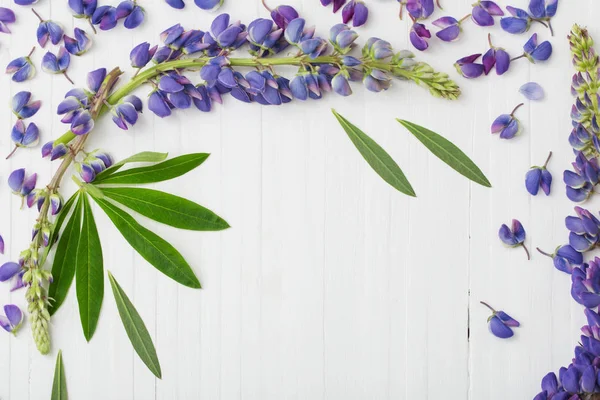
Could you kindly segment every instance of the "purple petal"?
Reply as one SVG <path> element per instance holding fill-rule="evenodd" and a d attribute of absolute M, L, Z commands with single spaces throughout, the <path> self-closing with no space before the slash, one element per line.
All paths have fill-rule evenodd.
<path fill-rule="evenodd" d="M 183 9 L 185 6 L 185 2 L 184 4 L 183 0 L 164 0 L 168 3 L 167 4 L 176 9 Z"/>
<path fill-rule="evenodd" d="M 518 244 L 516 239 L 513 233 L 507 225 L 503 224 L 500 228 L 498 233 L 500 240 L 504 243 L 509 246 L 514 246 Z"/>
<path fill-rule="evenodd" d="M 0 266 L 0 282 L 4 282 L 10 279 L 20 272 L 21 268 L 21 267 L 18 263 L 12 262 L 8 262 Z"/>
<path fill-rule="evenodd" d="M 525 230 L 520 221 L 513 219 L 512 222 L 512 228 L 511 228 L 518 243 L 523 243 L 526 237 L 526 233 Z"/>
<path fill-rule="evenodd" d="M 507 72 L 510 66 L 510 57 L 508 53 L 504 50 L 502 49 L 496 49 L 496 71 L 497 75 L 502 75 L 506 72 Z"/>
<path fill-rule="evenodd" d="M 525 182 L 526 188 L 529 193 L 534 196 L 538 195 L 541 180 L 542 172 L 540 168 L 532 168 L 527 172 Z"/>
<path fill-rule="evenodd" d="M 541 43 L 537 48 L 530 53 L 531 57 L 536 61 L 545 61 L 551 56 L 552 52 L 552 46 L 550 42 L 546 41 L 542 43 Z"/>
<path fill-rule="evenodd" d="M 495 2 L 483 0 L 479 2 L 482 7 L 490 14 L 494 16 L 504 16 L 504 12 L 502 10 Z"/>
<path fill-rule="evenodd" d="M 478 5 L 473 8 L 472 13 L 472 19 L 477 25 L 482 26 L 494 26 L 494 20 L 490 13 L 481 7 L 481 5 Z"/>
<path fill-rule="evenodd" d="M 484 72 L 486 76 L 491 70 L 494 66 L 496 62 L 495 51 L 495 49 L 491 48 L 484 54 L 484 55 L 482 59 L 482 63 L 484 67 Z"/>
<path fill-rule="evenodd" d="M 530 0 L 529 5 L 529 10 L 532 15 L 536 18 L 541 18 L 545 17 L 545 0 Z"/>
<path fill-rule="evenodd" d="M 93 129 L 94 125 L 94 121 L 92 118 L 90 113 L 86 110 L 87 111 L 80 112 L 73 120 L 71 124 L 71 131 L 76 135 L 84 135 L 88 133 Z"/>
<path fill-rule="evenodd" d="M 14 13 L 11 9 L 3 7 L 0 7 L 0 21 L 4 23 L 13 23 L 16 21 L 16 17 Z"/>
<path fill-rule="evenodd" d="M 20 193 L 25 177 L 25 170 L 26 169 L 23 168 L 15 170 L 9 175 L 8 181 L 8 184 L 12 191 L 16 193 Z"/>
<path fill-rule="evenodd" d="M 136 6 L 133 10 L 133 12 L 125 19 L 124 23 L 124 27 L 128 29 L 133 29 L 139 26 L 144 20 L 144 16 L 145 18 L 144 12 L 142 8 L 138 6 Z"/>
<path fill-rule="evenodd" d="M 458 60 L 457 60 L 456 64 L 461 65 L 470 64 L 475 62 L 481 55 L 481 53 L 476 53 L 478 54 L 473 54 L 469 56 L 464 57 Z"/>
<path fill-rule="evenodd" d="M 528 40 L 523 47 L 525 53 L 529 53 L 533 52 L 538 45 L 537 42 L 537 33 L 534 33 Z"/>
<path fill-rule="evenodd" d="M 159 82 L 159 89 L 165 92 L 170 93 L 174 93 L 178 92 L 183 91 L 184 87 L 175 79 L 171 76 L 167 75 L 163 75 L 165 76 L 162 76 Z"/>
<path fill-rule="evenodd" d="M 361 1 L 358 1 L 355 6 L 353 20 L 352 20 L 354 28 L 355 27 L 359 27 L 363 25 L 367 22 L 368 18 L 369 11 L 365 4 Z"/>
<path fill-rule="evenodd" d="M 99 69 L 89 72 L 87 76 L 87 83 L 88 87 L 92 92 L 97 93 L 100 88 L 105 78 L 107 73 L 106 68 L 99 68 Z"/>
<path fill-rule="evenodd" d="M 520 128 L 518 120 L 514 119 L 508 124 L 508 125 L 500 134 L 500 138 L 503 139 L 510 139 L 514 138 L 519 131 Z"/>
<path fill-rule="evenodd" d="M 440 28 L 446 28 L 452 26 L 454 26 L 458 24 L 458 20 L 450 16 L 446 16 L 438 19 L 432 22 L 432 26 L 433 25 Z"/>
<path fill-rule="evenodd" d="M 3 238 L 0 234 L 0 254 L 4 254 L 5 250 L 5 243 Z"/>
<path fill-rule="evenodd" d="M 22 110 L 24 106 L 28 103 L 31 98 L 31 92 L 25 91 L 21 91 L 14 95 L 12 99 L 12 103 L 11 104 L 13 112 L 18 113 Z"/>
<path fill-rule="evenodd" d="M 9 304 L 4 306 L 4 311 L 5 313 L 7 318 L 12 326 L 16 328 L 20 325 L 23 319 L 23 314 L 20 309 L 15 305 Z"/>
<path fill-rule="evenodd" d="M 511 328 L 502 323 L 502 322 L 497 316 L 493 316 L 489 322 L 489 328 L 492 334 L 497 337 L 504 339 L 512 337 L 514 334 Z"/>
<path fill-rule="evenodd" d="M 484 68 L 482 64 L 479 64 L 474 63 L 470 64 L 467 64 L 460 66 L 460 70 L 462 75 L 466 78 L 472 79 L 481 76 L 484 72 Z"/>
<path fill-rule="evenodd" d="M 148 100 L 148 108 L 158 116 L 162 118 L 166 117 L 171 115 L 171 110 L 164 97 L 158 91 L 154 91 L 150 96 Z"/>
<path fill-rule="evenodd" d="M 217 9 L 223 4 L 223 0 L 194 0 L 195 4 L 200 8 L 204 10 L 206 10 L 213 11 Z"/>
<path fill-rule="evenodd" d="M 528 28 L 528 21 L 526 20 L 514 17 L 506 17 L 501 19 L 500 23 L 503 30 L 509 33 L 515 34 L 519 34 L 525 32 Z"/>
<path fill-rule="evenodd" d="M 542 177 L 540 185 L 545 194 L 548 195 L 550 194 L 552 181 L 552 176 L 551 174 L 548 170 L 544 169 L 542 171 Z"/>
<path fill-rule="evenodd" d="M 429 46 L 427 41 L 418 35 L 415 31 L 411 31 L 409 35 L 410 40 L 412 44 L 417 50 L 422 51 L 426 50 Z"/>
<path fill-rule="evenodd" d="M 458 37 L 461 32 L 461 28 L 457 25 L 453 25 L 446 28 L 436 33 L 436 36 L 440 39 L 447 42 L 455 41 Z"/>
<path fill-rule="evenodd" d="M 519 327 L 520 323 L 516 320 L 503 311 L 497 311 L 496 315 L 506 326 L 513 327 Z"/>

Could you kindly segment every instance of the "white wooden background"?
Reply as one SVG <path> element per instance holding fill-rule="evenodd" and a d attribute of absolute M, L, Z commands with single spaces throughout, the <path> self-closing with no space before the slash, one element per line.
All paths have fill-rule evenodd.
<path fill-rule="evenodd" d="M 386 93 L 374 94 L 357 87 L 351 99 L 328 94 L 327 99 L 267 108 L 228 99 L 209 114 L 187 110 L 162 121 L 147 111 L 135 129 L 125 133 L 106 120 L 97 125 L 89 148 L 104 147 L 118 159 L 143 150 L 169 151 L 172 156 L 191 151 L 211 152 L 209 160 L 192 174 L 157 186 L 202 203 L 227 219 L 233 228 L 221 233 L 189 233 L 150 223 L 161 235 L 173 242 L 191 262 L 205 289 L 199 291 L 181 287 L 152 268 L 128 246 L 104 215 L 97 214 L 106 263 L 133 301 L 149 328 L 160 359 L 164 379 L 156 380 L 134 353 L 122 326 L 107 282 L 99 328 L 89 344 L 83 338 L 73 291 L 52 322 L 53 349 L 50 356 L 38 355 L 27 326 L 17 337 L 0 334 L 0 399 L 49 399 L 56 352 L 62 348 L 71 399 L 453 399 L 530 399 L 537 393 L 542 375 L 569 362 L 584 320 L 581 308 L 569 297 L 570 278 L 552 268 L 550 260 L 534 252 L 536 245 L 549 251 L 567 239 L 563 219 L 573 208 L 564 195 L 562 172 L 573 158 L 568 147 L 571 67 L 566 36 L 573 22 L 591 25 L 600 14 L 600 6 L 592 1 L 561 2 L 555 21 L 554 53 L 549 63 L 531 65 L 520 59 L 503 78 L 492 75 L 470 82 L 458 76 L 451 64 L 460 57 L 487 50 L 487 31 L 467 21 L 461 41 L 448 44 L 432 39 L 430 51 L 417 55 L 457 80 L 465 93 L 456 103 L 432 98 L 425 89 L 400 81 Z M 158 33 L 179 21 L 189 28 L 207 28 L 214 16 L 197 9 L 190 0 L 184 12 L 172 9 L 160 0 L 140 0 L 148 13 L 144 26 L 129 32 L 122 27 L 96 35 L 93 49 L 83 57 L 73 58 L 69 74 L 83 87 L 87 71 L 100 67 L 129 66 L 129 49 L 143 41 L 158 42 Z M 26 246 L 35 214 L 30 210 L 19 212 L 19 200 L 10 194 L 5 180 L 10 171 L 21 166 L 40 173 L 40 182 L 46 182 L 56 165 L 40 159 L 38 150 L 19 150 L 11 160 L 0 162 L 0 232 L 8 243 L 3 261 L 16 258 Z M 399 162 L 420 196 L 411 200 L 384 184 L 362 160 L 330 113 L 332 106 L 375 138 Z M 469 154 L 487 175 L 494 187 L 490 190 L 471 183 L 436 159 L 395 121 L 396 117 L 408 119 L 445 135 Z M 34 81 L 15 85 L 6 75 L 0 78 L 0 91 L 5 103 L 17 91 L 28 89 L 44 104 L 33 120 L 42 128 L 42 143 L 65 131 L 54 110 L 70 86 L 64 78 L 39 71 Z M 398 49 L 408 48 L 408 21 L 398 21 L 396 1 L 369 1 L 371 16 L 360 43 L 372 34 L 389 40 Z M 525 127 L 522 136 L 504 142 L 488 132 L 491 121 L 523 100 L 517 88 L 531 80 L 541 83 L 548 96 L 543 102 L 527 103 L 517 114 Z M 36 17 L 27 9 L 2 0 L 1 5 L 14 7 L 19 18 L 12 35 L 0 36 L 0 65 L 27 53 L 35 41 Z M 555 178 L 552 196 L 529 197 L 522 182 L 529 166 L 542 163 L 551 149 L 555 154 L 549 167 Z M 523 322 L 512 340 L 498 340 L 487 331 L 488 311 L 478 303 L 482 299 Z M 533 259 L 528 263 L 521 249 L 505 249 L 497 237 L 498 227 L 514 218 L 524 222 Z M 313 0 L 288 0 L 323 34 L 342 18 Z M 72 19 L 65 1 L 42 0 L 34 7 L 42 16 L 60 21 L 70 33 L 75 25 L 89 30 L 84 22 Z M 222 10 L 244 21 L 268 15 L 257 0 L 227 0 Z M 491 30 L 494 42 L 516 56 L 529 35 L 512 36 L 501 31 L 498 23 Z M 7 106 L 0 108 L 0 149 L 3 155 L 11 149 L 9 133 L 14 121 Z M 442 15 L 464 16 L 473 0 L 445 0 Z M 9 293 L 7 284 L 0 291 L 0 304 L 15 303 L 24 306 L 23 292 Z M 550 39 L 548 31 L 536 24 L 541 40 Z M 499 3 L 526 8 L 526 0 Z M 38 66 L 44 51 L 37 48 L 34 58 Z M 600 28 L 591 26 L 591 33 L 600 39 Z"/>

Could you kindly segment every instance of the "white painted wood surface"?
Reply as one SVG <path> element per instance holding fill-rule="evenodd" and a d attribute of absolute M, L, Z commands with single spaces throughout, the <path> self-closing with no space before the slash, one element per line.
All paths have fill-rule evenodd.
<path fill-rule="evenodd" d="M 435 99 L 414 84 L 398 82 L 387 93 L 372 94 L 357 86 L 351 99 L 329 94 L 324 100 L 267 108 L 227 99 L 210 114 L 179 111 L 164 121 L 147 111 L 134 130 L 122 132 L 106 119 L 96 126 L 89 148 L 104 147 L 118 159 L 143 150 L 167 151 L 174 155 L 195 150 L 212 153 L 206 164 L 184 178 L 157 186 L 202 203 L 227 219 L 233 228 L 221 233 L 189 233 L 150 223 L 164 237 L 173 242 L 191 262 L 205 289 L 197 291 L 181 287 L 152 268 L 128 246 L 105 216 L 97 212 L 106 268 L 112 271 L 136 306 L 148 326 L 158 351 L 164 378 L 155 380 L 133 351 L 123 329 L 108 284 L 98 328 L 89 345 L 82 335 L 73 291 L 52 322 L 53 352 L 47 357 L 38 355 L 27 328 L 17 337 L 0 336 L 0 399 L 48 399 L 56 353 L 62 348 L 71 399 L 310 399 L 530 399 L 536 394 L 543 374 L 569 363 L 583 318 L 582 309 L 569 297 L 570 280 L 536 252 L 528 263 L 521 249 L 505 249 L 496 236 L 500 225 L 518 217 L 528 232 L 527 246 L 550 250 L 567 240 L 563 219 L 573 208 L 566 198 L 561 178 L 572 157 L 568 144 L 571 66 L 566 35 L 573 22 L 590 25 L 591 33 L 600 39 L 600 28 L 593 25 L 600 12 L 597 2 L 580 0 L 572 4 L 561 3 L 555 21 L 554 53 L 549 63 L 532 65 L 520 59 L 503 78 L 492 75 L 471 82 L 459 77 L 451 66 L 457 58 L 487 49 L 486 30 L 467 21 L 461 41 L 448 44 L 432 39 L 430 51 L 417 55 L 457 80 L 465 93 L 456 103 Z M 87 71 L 100 67 L 129 66 L 129 49 L 143 41 L 158 42 L 158 33 L 179 21 L 188 28 L 207 28 L 214 15 L 198 10 L 190 0 L 185 11 L 173 10 L 160 0 L 140 0 L 148 12 L 145 25 L 131 32 L 121 27 L 95 36 L 93 49 L 85 56 L 72 59 L 71 77 L 83 87 Z M 5 260 L 14 259 L 26 245 L 35 213 L 23 210 L 4 182 L 10 170 L 24 166 L 39 173 L 45 183 L 56 166 L 40 158 L 38 150 L 20 150 L 11 160 L 0 162 L 0 232 L 8 242 Z M 420 197 L 411 200 L 384 184 L 362 160 L 330 113 L 332 106 L 370 134 L 398 161 Z M 472 184 L 440 162 L 394 121 L 399 116 L 440 132 L 466 151 L 488 176 L 494 186 L 491 190 Z M 65 129 L 55 114 L 56 106 L 70 86 L 64 78 L 39 72 L 34 81 L 14 85 L 6 75 L 0 79 L 0 92 L 5 102 L 17 91 L 30 89 L 44 104 L 33 120 L 42 128 L 42 142 L 58 137 Z M 396 49 L 408 48 L 408 21 L 398 21 L 396 1 L 370 1 L 371 16 L 360 43 L 371 34 L 390 40 Z M 488 133 L 491 121 L 523 100 L 517 88 L 531 80 L 541 83 L 548 96 L 543 102 L 528 103 L 517 113 L 525 128 L 522 136 L 504 142 Z M 27 9 L 2 0 L 1 5 L 14 7 L 19 18 L 12 35 L 0 36 L 0 64 L 27 53 L 35 42 L 36 17 Z M 529 197 L 522 182 L 529 166 L 542 163 L 550 149 L 555 153 L 549 167 L 555 179 L 552 196 Z M 487 310 L 478 304 L 483 299 L 523 322 L 513 339 L 502 341 L 487 333 Z M 317 0 L 290 0 L 322 35 L 342 17 L 322 8 Z M 42 0 L 35 7 L 41 15 L 62 22 L 68 31 L 86 24 L 71 18 L 65 1 Z M 245 21 L 267 14 L 258 0 L 228 0 L 221 10 Z M 491 30 L 495 44 L 517 55 L 529 35 L 505 35 L 497 23 Z M 14 119 L 6 106 L 0 109 L 2 155 L 11 149 L 9 135 Z M 445 0 L 442 15 L 461 17 L 469 12 L 473 0 Z M 6 284 L 0 291 L 0 302 L 24 305 L 23 292 L 9 293 Z M 544 40 L 550 38 L 544 27 L 534 26 Z M 526 7 L 526 0 L 499 3 Z M 37 48 L 34 58 L 38 66 L 44 51 Z"/>

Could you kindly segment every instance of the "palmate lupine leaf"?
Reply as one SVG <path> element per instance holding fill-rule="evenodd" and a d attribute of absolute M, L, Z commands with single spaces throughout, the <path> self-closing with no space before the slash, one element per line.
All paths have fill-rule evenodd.
<path fill-rule="evenodd" d="M 112 274 L 108 270 L 108 275 L 112 290 L 117 306 L 121 320 L 134 349 L 141 359 L 149 369 L 156 377 L 161 378 L 162 374 L 160 365 L 153 342 L 147 329 L 141 317 L 132 303 Z"/>
<path fill-rule="evenodd" d="M 76 267 L 76 290 L 79 307 L 80 317 L 85 338 L 88 342 L 94 334 L 100 314 L 103 299 L 104 289 L 103 258 L 101 245 L 93 214 L 89 202 L 87 194 L 83 193 L 81 196 L 81 200 L 83 211 L 83 221 L 77 250 Z"/>
<path fill-rule="evenodd" d="M 169 180 L 180 176 L 194 169 L 200 165 L 208 158 L 209 154 L 203 153 L 193 153 L 173 158 L 154 165 L 144 167 L 134 168 L 123 171 L 116 172 L 100 180 L 96 179 L 93 184 L 130 184 L 134 185 L 139 184 L 154 183 Z"/>
<path fill-rule="evenodd" d="M 63 303 L 67 295 L 75 275 L 77 256 L 77 251 L 81 233 L 81 226 L 82 202 L 79 198 L 79 191 L 72 199 L 75 206 L 74 211 L 66 223 L 65 228 L 58 241 L 57 247 L 52 268 L 52 272 L 53 280 L 49 287 L 49 297 L 54 300 L 49 303 L 49 312 L 52 316 Z M 64 207 L 58 218 L 62 217 L 63 222 L 66 218 L 70 207 Z M 57 224 L 53 236 L 57 234 L 60 228 Z"/>
<path fill-rule="evenodd" d="M 385 150 L 366 134 L 334 110 L 331 110 L 355 146 L 363 157 L 378 175 L 394 188 L 403 193 L 412 197 L 416 197 L 414 190 L 405 175 L 397 164 Z"/>
<path fill-rule="evenodd" d="M 461 150 L 455 145 L 440 135 L 428 129 L 405 120 L 398 119 L 396 120 L 406 128 L 437 157 L 459 173 L 471 180 L 485 187 L 492 187 L 489 181 L 477 165 Z"/>
<path fill-rule="evenodd" d="M 59 350 L 56 361 L 54 375 L 51 397 L 51 400 L 68 400 L 66 381 L 64 368 L 62 360 L 62 351 Z"/>
<path fill-rule="evenodd" d="M 102 193 L 107 197 L 151 219 L 177 228 L 200 231 L 216 231 L 229 228 L 229 224 L 220 217 L 210 210 L 187 199 L 163 192 L 150 189 L 126 187 L 117 187 L 113 188 L 102 188 Z"/>
<path fill-rule="evenodd" d="M 101 172 L 96 176 L 96 182 L 100 181 L 111 175 L 116 172 L 122 167 L 126 164 L 131 163 L 155 163 L 163 161 L 168 157 L 168 153 L 163 153 L 146 151 L 135 154 L 112 165 L 112 166 Z"/>

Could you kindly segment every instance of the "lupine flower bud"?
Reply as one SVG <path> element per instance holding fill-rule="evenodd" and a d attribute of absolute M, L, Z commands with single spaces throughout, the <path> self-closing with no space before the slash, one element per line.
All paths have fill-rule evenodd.
<path fill-rule="evenodd" d="M 362 0 L 350 0 L 350 2 L 346 5 L 342 11 L 342 16 L 344 24 L 346 24 L 351 21 L 354 27 L 358 27 L 364 25 L 368 18 L 368 9 Z"/>
<path fill-rule="evenodd" d="M 495 310 L 485 302 L 479 302 L 488 308 L 492 311 L 492 315 L 488 318 L 488 326 L 491 333 L 495 336 L 502 339 L 506 339 L 511 337 L 515 334 L 512 329 L 514 327 L 519 327 L 520 323 L 516 320 L 503 311 L 497 311 Z"/>
<path fill-rule="evenodd" d="M 427 39 L 431 39 L 431 34 L 429 30 L 421 23 L 416 22 L 412 25 L 409 37 L 412 45 L 418 50 L 422 51 L 426 50 L 429 46 Z"/>
<path fill-rule="evenodd" d="M 13 23 L 17 20 L 13 11 L 9 9 L 4 7 L 0 7 L 0 32 L 5 33 L 11 33 L 10 29 L 9 29 L 7 24 L 12 23 Z"/>
<path fill-rule="evenodd" d="M 56 146 L 54 146 L 51 152 L 51 161 L 64 157 L 67 153 L 68 152 L 68 148 L 63 144 L 61 143 Z"/>
<path fill-rule="evenodd" d="M 534 166 L 527 172 L 525 182 L 526 188 L 529 193 L 534 196 L 538 193 L 540 186 L 545 194 L 549 196 L 552 182 L 552 176 L 546 167 L 552 155 L 551 151 L 544 165 L 540 167 Z"/>
<path fill-rule="evenodd" d="M 553 254 L 549 254 L 539 249 L 537 249 L 540 253 L 553 259 L 553 263 L 556 269 L 566 273 L 571 274 L 574 268 L 580 266 L 583 262 L 583 255 L 568 244 L 557 247 Z"/>
<path fill-rule="evenodd" d="M 20 119 L 24 119 L 29 118 L 36 114 L 41 106 L 41 101 L 37 100 L 37 101 L 30 102 L 31 98 L 31 92 L 21 91 L 14 95 L 11 104 L 12 110 L 16 117 Z"/>
<path fill-rule="evenodd" d="M 368 90 L 374 92 L 380 92 L 388 89 L 391 85 L 391 79 L 385 71 L 374 68 L 371 70 L 369 75 L 365 75 L 363 79 L 363 83 Z"/>
<path fill-rule="evenodd" d="M 83 110 L 75 116 L 71 124 L 71 130 L 74 134 L 79 136 L 84 135 L 88 133 L 93 129 L 94 125 L 94 121 L 89 111 Z"/>
<path fill-rule="evenodd" d="M 37 29 L 36 36 L 37 34 L 37 40 L 40 46 L 44 48 L 49 40 L 50 40 L 53 45 L 57 45 L 62 40 L 63 36 L 63 29 L 61 25 L 52 21 L 48 20 L 41 20 Z"/>
<path fill-rule="evenodd" d="M 130 95 L 120 101 L 119 104 L 115 105 L 111 110 L 113 122 L 120 128 L 124 130 L 128 130 L 128 124 L 132 126 L 137 122 L 138 116 L 138 112 L 141 112 L 142 108 L 142 103 L 140 99 L 135 96 Z"/>
<path fill-rule="evenodd" d="M 26 199 L 26 203 L 29 209 L 36 205 L 39 212 L 41 209 L 46 200 L 48 194 L 46 190 L 39 189 L 35 189 L 27 195 Z"/>
<path fill-rule="evenodd" d="M 4 311 L 7 316 L 0 315 L 0 327 L 1 327 L 8 332 L 16 335 L 22 323 L 23 319 L 23 312 L 15 305 L 9 304 L 4 306 Z"/>
<path fill-rule="evenodd" d="M 281 29 L 286 29 L 287 25 L 293 20 L 299 17 L 298 13 L 293 7 L 285 5 L 281 5 L 271 11 L 271 17 L 277 26 Z"/>
<path fill-rule="evenodd" d="M 92 166 L 85 164 L 79 163 L 81 164 L 78 164 L 79 173 L 82 180 L 87 183 L 90 183 L 94 181 L 96 176 L 96 173 Z"/>
<path fill-rule="evenodd" d="M 343 70 L 336 74 L 333 78 L 331 84 L 334 91 L 339 94 L 343 96 L 348 96 L 352 94 L 352 90 L 348 81 L 349 77 L 347 71 Z"/>
<path fill-rule="evenodd" d="M 50 204 L 51 214 L 53 215 L 57 215 L 62 209 L 63 204 L 63 200 L 61 195 L 57 193 L 53 193 L 50 197 Z"/>
<path fill-rule="evenodd" d="M 94 12 L 92 16 L 92 24 L 99 25 L 100 30 L 109 30 L 114 28 L 117 24 L 117 8 L 110 6 L 99 6 Z"/>
<path fill-rule="evenodd" d="M 364 57 L 368 57 L 373 60 L 384 60 L 394 55 L 390 42 L 376 38 L 369 38 L 362 50 Z"/>
<path fill-rule="evenodd" d="M 583 253 L 590 250 L 598 244 L 600 232 L 600 221 L 589 211 L 580 207 L 575 207 L 576 216 L 568 216 L 565 220 L 565 225 L 570 232 L 569 239 L 569 244 L 576 250 Z"/>
<path fill-rule="evenodd" d="M 500 227 L 498 235 L 501 241 L 506 245 L 513 248 L 519 247 L 523 247 L 527 255 L 528 260 L 530 259 L 530 255 L 528 250 L 524 243 L 526 237 L 526 233 L 524 228 L 520 221 L 513 219 L 511 229 L 505 223 Z"/>
<path fill-rule="evenodd" d="M 66 50 L 71 54 L 78 56 L 85 54 L 91 47 L 92 41 L 84 30 L 75 27 L 74 32 L 74 38 L 67 35 L 64 35 L 63 39 Z"/>
<path fill-rule="evenodd" d="M 36 71 L 35 67 L 32 62 L 30 57 L 34 50 L 33 48 L 29 55 L 25 57 L 20 57 L 11 61 L 7 66 L 5 72 L 8 74 L 13 74 L 11 79 L 15 82 L 22 82 L 30 79 L 34 76 Z"/>
<path fill-rule="evenodd" d="M 116 16 L 117 20 L 125 18 L 124 24 L 125 28 L 129 29 L 133 29 L 139 26 L 144 20 L 144 15 L 145 13 L 143 8 L 137 5 L 136 1 L 125 0 L 118 5 L 116 9 Z"/>
<path fill-rule="evenodd" d="M 42 146 L 41 151 L 42 158 L 44 158 L 50 155 L 52 151 L 53 147 L 53 141 L 49 141 Z"/>
<path fill-rule="evenodd" d="M 480 0 L 474 4 L 473 3 L 472 19 L 477 25 L 482 26 L 494 26 L 494 21 L 493 16 L 504 16 L 504 12 L 502 10 L 495 2 L 491 1 Z"/>

